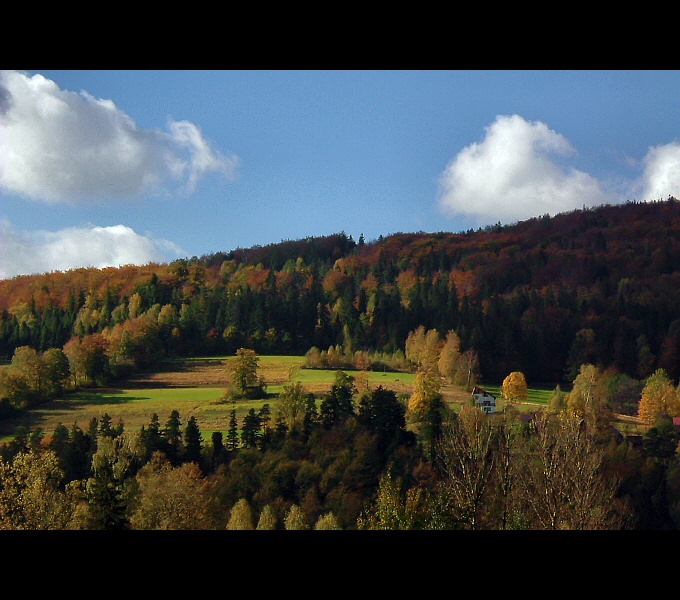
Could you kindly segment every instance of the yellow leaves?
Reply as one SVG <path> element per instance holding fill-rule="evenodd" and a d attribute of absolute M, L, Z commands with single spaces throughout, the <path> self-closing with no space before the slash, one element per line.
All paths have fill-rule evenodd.
<path fill-rule="evenodd" d="M 502 386 L 502 394 L 508 401 L 515 402 L 526 401 L 528 394 L 527 385 L 525 377 L 522 372 L 515 371 L 510 373 L 504 380 Z"/>

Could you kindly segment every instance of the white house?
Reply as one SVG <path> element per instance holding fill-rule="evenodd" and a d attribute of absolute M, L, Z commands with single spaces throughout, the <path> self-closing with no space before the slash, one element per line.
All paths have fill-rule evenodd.
<path fill-rule="evenodd" d="M 496 412 L 496 397 L 482 388 L 475 386 L 472 391 L 472 395 L 475 401 L 475 405 L 480 407 L 487 414 Z"/>

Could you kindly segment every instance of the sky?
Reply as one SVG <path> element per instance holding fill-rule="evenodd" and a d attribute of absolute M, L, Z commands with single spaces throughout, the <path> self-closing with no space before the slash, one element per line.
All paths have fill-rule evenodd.
<path fill-rule="evenodd" d="M 629 200 L 653 201 L 680 194 L 680 70 L 120 70 L 0 71 L 0 278 L 75 268 L 161 262 L 342 232 L 369 241 L 398 232 L 458 232 Z"/>

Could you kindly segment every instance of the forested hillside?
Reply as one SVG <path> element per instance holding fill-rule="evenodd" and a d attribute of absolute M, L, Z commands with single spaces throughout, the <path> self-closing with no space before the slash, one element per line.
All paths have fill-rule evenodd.
<path fill-rule="evenodd" d="M 680 203 L 671 197 L 666 201 L 606 206 L 458 233 L 399 233 L 368 241 L 342 233 L 234 250 L 162 264 L 46 273 L 0 281 L 0 357 L 10 360 L 16 347 L 28 345 L 40 351 L 64 347 L 74 337 L 99 340 L 122 370 L 144 367 L 163 354 L 193 355 L 232 354 L 240 347 L 249 347 L 260 353 L 303 354 L 311 348 L 341 347 L 345 351 L 402 352 L 408 333 L 420 327 L 459 334 L 462 349 L 476 352 L 483 380 L 500 382 L 510 371 L 522 371 L 531 384 L 570 384 L 584 362 L 614 368 L 635 378 L 645 378 L 661 367 L 677 382 L 680 372 Z"/>

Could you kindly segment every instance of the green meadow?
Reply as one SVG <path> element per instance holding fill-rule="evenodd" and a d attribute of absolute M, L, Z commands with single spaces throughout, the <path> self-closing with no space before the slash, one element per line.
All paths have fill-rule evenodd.
<path fill-rule="evenodd" d="M 527 398 L 526 403 L 531 404 L 537 404 L 546 406 L 549 404 L 550 398 L 555 388 L 533 388 L 529 387 L 527 391 Z M 488 384 L 480 385 L 480 386 L 500 400 L 503 401 L 501 390 L 501 385 Z"/>
<path fill-rule="evenodd" d="M 260 410 L 264 404 L 269 404 L 274 419 L 277 400 L 285 385 L 298 381 L 311 392 L 319 395 L 331 388 L 337 370 L 301 369 L 305 357 L 295 356 L 260 356 L 260 374 L 267 383 L 267 397 L 255 400 L 223 401 L 226 385 L 192 385 L 192 381 L 206 381 L 206 374 L 224 373 L 230 357 L 221 357 L 174 359 L 166 362 L 160 371 L 141 381 L 122 383 L 114 387 L 77 391 L 30 410 L 19 418 L 0 421 L 0 442 L 11 441 L 18 426 L 23 425 L 33 429 L 39 426 L 49 437 L 59 423 L 69 428 L 75 423 L 85 431 L 93 417 L 99 419 L 106 413 L 115 425 L 122 421 L 126 432 L 136 432 L 150 423 L 153 413 L 157 414 L 162 425 L 166 422 L 172 410 L 178 409 L 183 426 L 192 415 L 196 419 L 204 441 L 209 441 L 213 431 L 227 432 L 232 411 L 235 410 L 239 425 L 250 409 Z M 409 390 L 414 380 L 413 373 L 351 372 L 361 393 L 363 386 L 374 387 L 381 385 L 399 392 Z"/>

